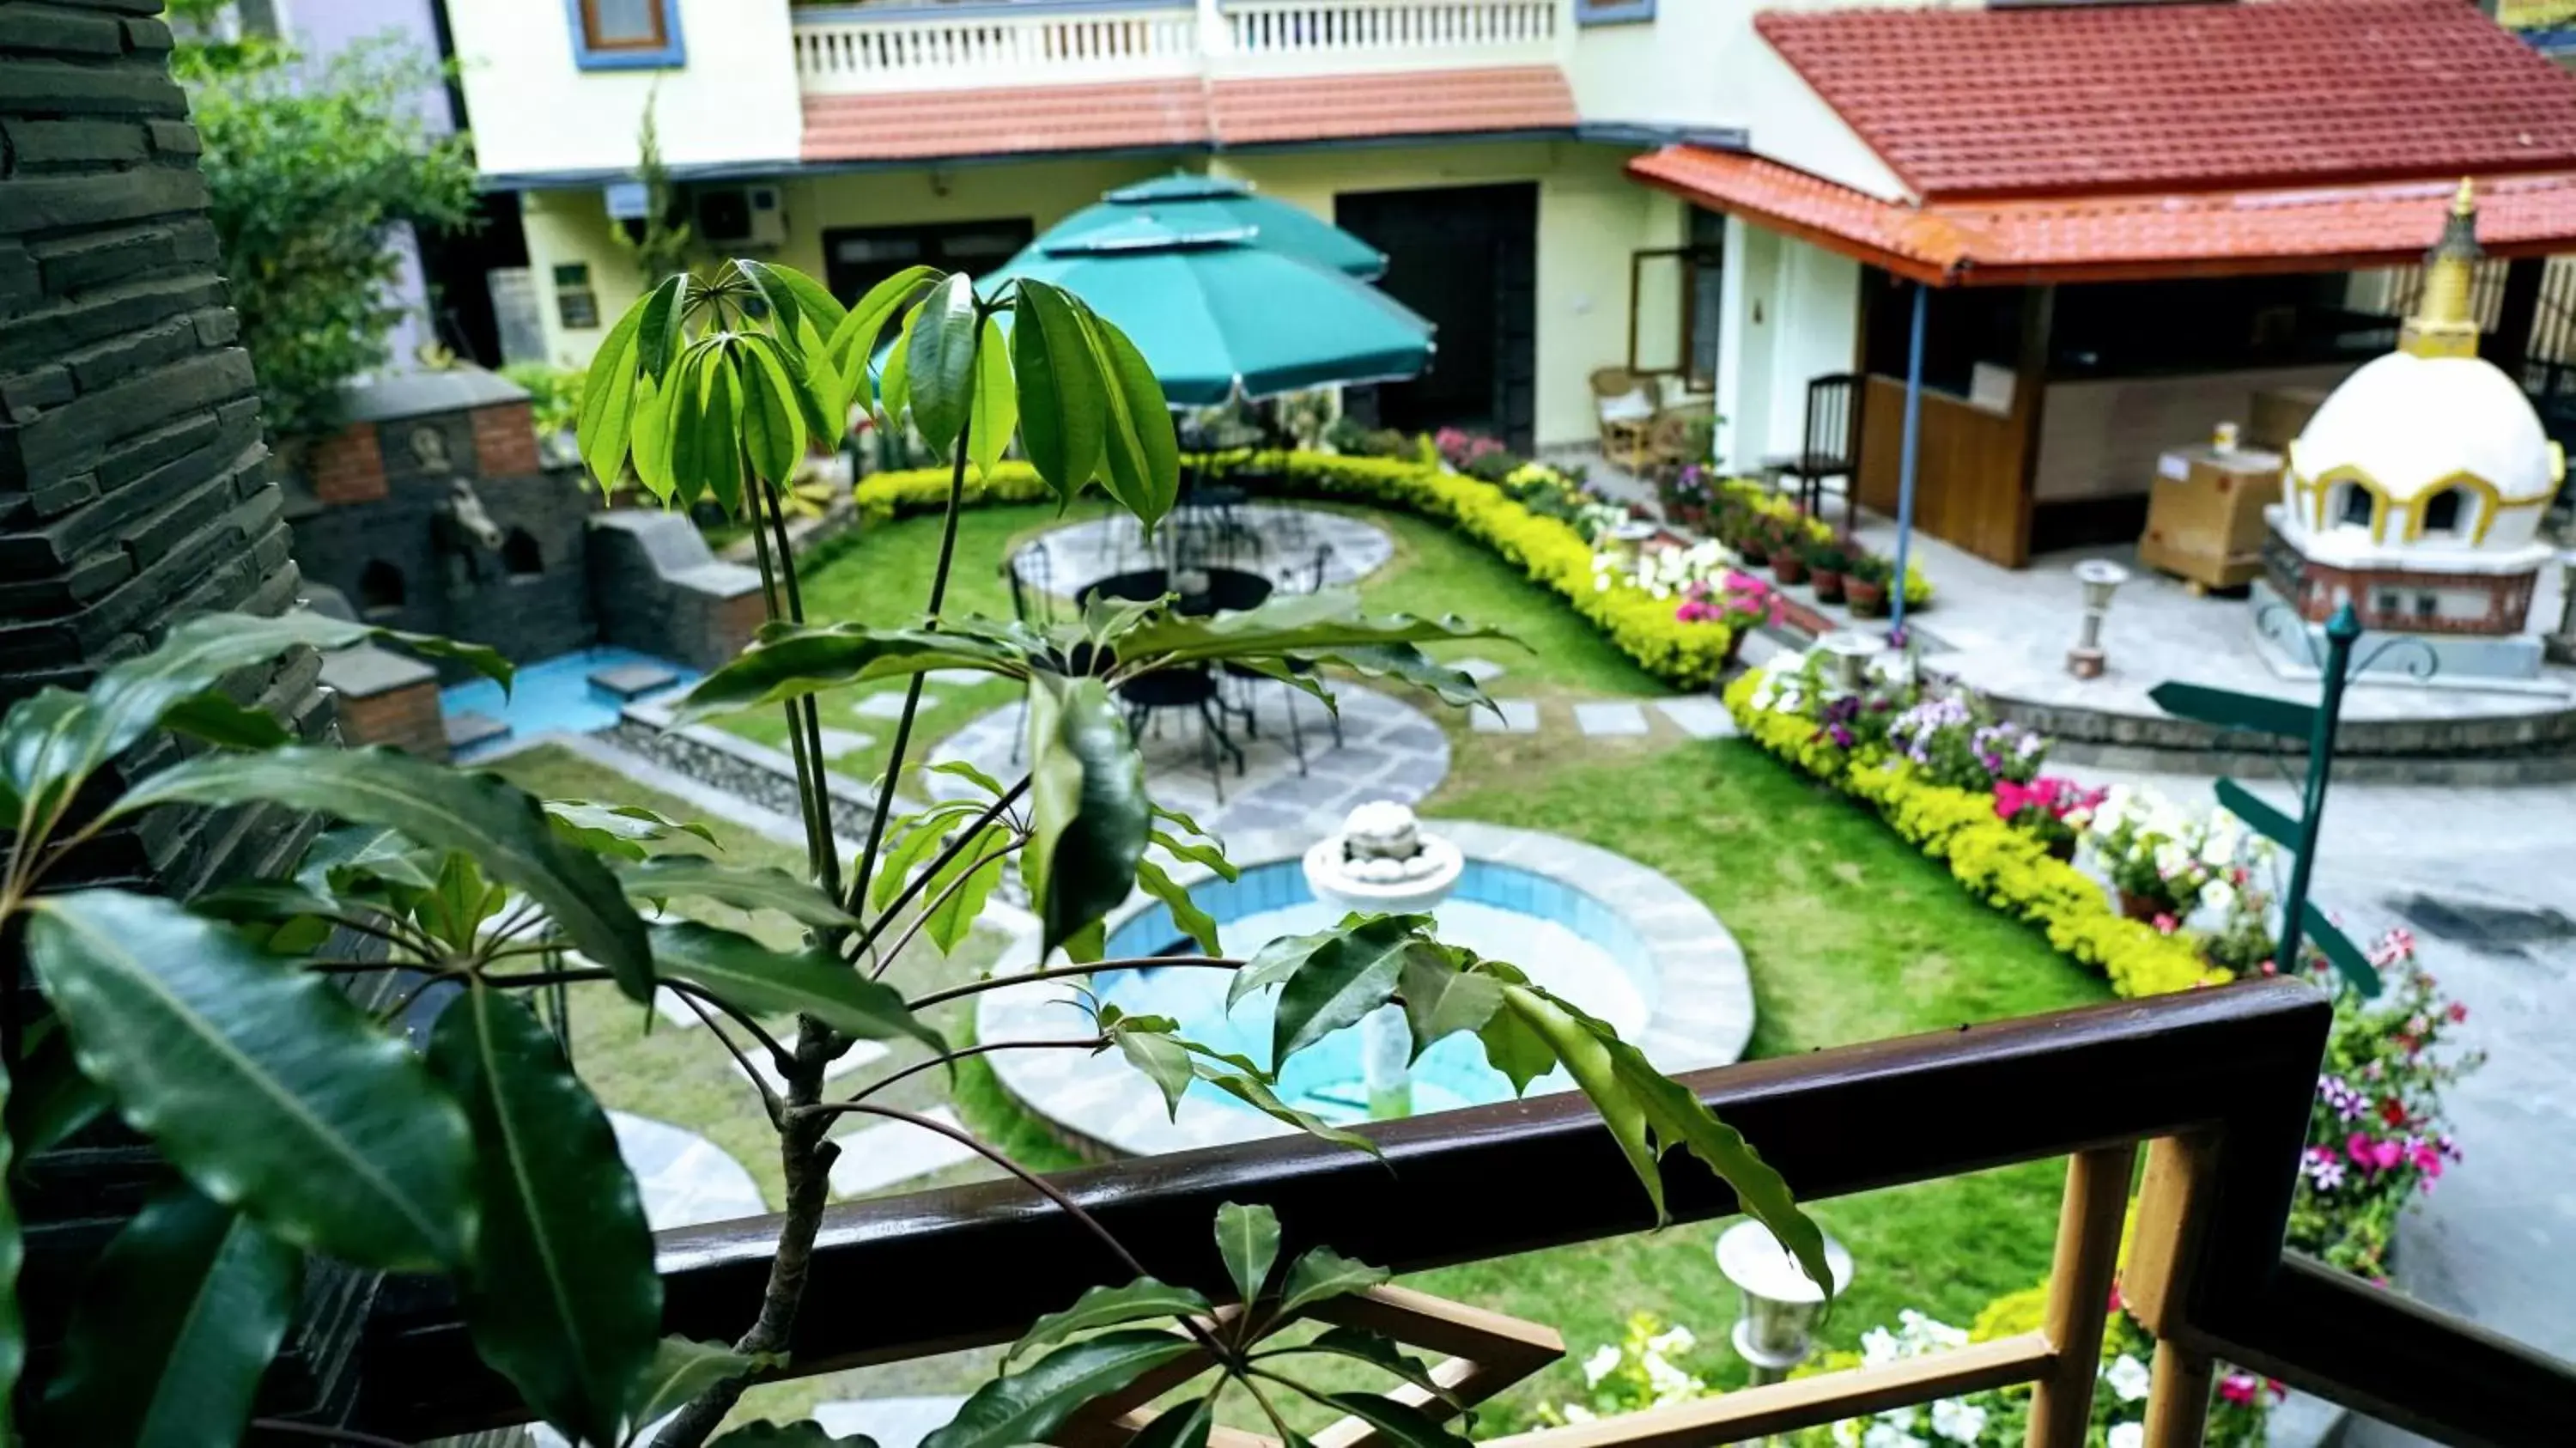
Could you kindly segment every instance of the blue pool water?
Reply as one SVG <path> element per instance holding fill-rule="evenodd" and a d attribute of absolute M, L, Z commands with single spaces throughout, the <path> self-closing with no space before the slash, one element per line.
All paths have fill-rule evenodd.
<path fill-rule="evenodd" d="M 633 664 L 654 665 L 672 670 L 680 684 L 696 681 L 698 671 L 624 647 L 600 646 L 520 666 L 506 701 L 498 684 L 482 679 L 449 687 L 441 692 L 442 709 L 449 716 L 473 711 L 507 723 L 511 731 L 459 756 L 470 759 L 508 742 L 547 732 L 589 733 L 608 728 L 617 721 L 623 700 L 588 683 L 588 676 L 601 669 Z"/>
<path fill-rule="evenodd" d="M 1518 867 L 1471 861 L 1457 894 L 1434 913 L 1439 938 L 1521 966 L 1539 982 L 1634 1038 L 1652 1011 L 1656 990 L 1650 956 L 1629 922 L 1580 891 Z M 1104 997 L 1129 1013 L 1171 1016 L 1185 1038 L 1268 1065 L 1276 990 L 1261 991 L 1226 1010 L 1230 973 L 1187 968 L 1116 972 L 1096 982 Z M 1297 860 L 1254 866 L 1232 885 L 1213 880 L 1193 889 L 1192 899 L 1216 919 L 1225 953 L 1246 957 L 1272 938 L 1329 929 L 1341 912 L 1312 899 Z M 1277 1093 L 1287 1103 L 1339 1124 L 1362 1120 L 1370 1113 L 1361 1064 L 1362 1028 L 1354 1024 L 1293 1055 L 1280 1072 Z M 1479 1042 L 1457 1035 L 1437 1043 L 1411 1067 L 1411 1108 L 1416 1114 L 1511 1099 L 1510 1081 L 1488 1064 Z M 1157 905 L 1122 924 L 1108 943 L 1112 955 L 1147 955 L 1169 948 L 1175 934 L 1166 908 Z M 1253 1109 L 1201 1082 L 1190 1090 L 1238 1109 Z"/>

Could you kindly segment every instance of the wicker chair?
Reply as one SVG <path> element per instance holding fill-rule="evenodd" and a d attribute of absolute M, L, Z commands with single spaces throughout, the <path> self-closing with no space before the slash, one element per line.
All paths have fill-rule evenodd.
<path fill-rule="evenodd" d="M 1654 379 L 1641 377 L 1623 367 L 1603 367 L 1589 374 L 1601 449 L 1605 458 L 1632 472 L 1641 471 L 1649 459 L 1650 434 L 1658 409 L 1658 386 Z"/>

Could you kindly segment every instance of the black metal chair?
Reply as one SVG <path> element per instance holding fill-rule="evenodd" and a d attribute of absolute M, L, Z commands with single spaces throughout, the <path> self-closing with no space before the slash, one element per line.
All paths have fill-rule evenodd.
<path fill-rule="evenodd" d="M 1224 803 L 1219 749 L 1232 758 L 1239 777 L 1245 773 L 1246 763 L 1242 749 L 1224 732 L 1219 715 L 1221 705 L 1215 673 L 1203 667 L 1160 670 L 1138 676 L 1119 685 L 1117 692 L 1126 712 L 1131 735 L 1141 741 L 1160 713 L 1171 711 L 1195 712 L 1200 723 L 1202 762 L 1209 768 L 1217 803 Z"/>
<path fill-rule="evenodd" d="M 1023 625 L 1044 631 L 1058 623 L 1060 598 L 1052 587 L 1052 553 L 1041 541 L 1029 543 L 1004 558 L 1000 570 L 1009 594 L 1015 618 Z M 1022 727 L 1014 728 L 1011 761 L 1016 767 L 1021 761 L 1024 746 L 1026 698 L 1024 693 L 1021 704 Z"/>
<path fill-rule="evenodd" d="M 1845 501 L 1844 530 L 1848 532 L 1856 522 L 1859 378 L 1854 374 L 1844 373 L 1814 377 L 1807 385 L 1802 447 L 1798 452 L 1766 458 L 1762 470 L 1777 492 L 1783 479 L 1795 479 L 1800 508 L 1810 516 L 1822 517 L 1824 482 L 1839 480 Z"/>
<path fill-rule="evenodd" d="M 1242 703 L 1235 711 L 1244 714 L 1251 737 L 1257 738 L 1257 728 L 1250 723 L 1256 701 L 1254 690 L 1265 680 L 1277 683 L 1282 690 L 1289 726 L 1292 752 L 1300 775 L 1308 773 L 1303 748 L 1299 695 L 1303 692 L 1293 683 L 1231 661 L 1223 666 L 1227 677 L 1240 683 Z M 1332 556 L 1330 544 L 1318 544 L 1301 580 L 1293 569 L 1282 569 L 1277 578 L 1282 590 L 1316 593 L 1323 589 Z M 1338 712 L 1327 710 L 1335 748 L 1343 746 L 1342 728 Z M 1293 658 L 1286 663 L 1290 672 L 1303 676 L 1313 673 L 1313 663 Z"/>

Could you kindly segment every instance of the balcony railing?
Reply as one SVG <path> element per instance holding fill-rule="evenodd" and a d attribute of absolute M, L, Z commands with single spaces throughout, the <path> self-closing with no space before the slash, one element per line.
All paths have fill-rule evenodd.
<path fill-rule="evenodd" d="M 2003 1383 L 2035 1382 L 2033 1448 L 2070 1448 L 2084 1440 L 2108 1283 L 2139 1143 L 2148 1163 L 2122 1291 L 2157 1338 L 2148 1448 L 2197 1445 L 2213 1360 L 2230 1361 L 2451 1444 L 2556 1443 L 2576 1416 L 2576 1368 L 2280 1251 L 2329 1008 L 2308 986 L 2278 979 L 1704 1071 L 1683 1080 L 1762 1148 L 1807 1202 L 2061 1155 L 2072 1158 L 2043 1329 L 1933 1357 L 1788 1382 L 1510 1440 L 1515 1448 L 1705 1448 Z M 1633 1233 L 1652 1225 L 1610 1133 L 1586 1101 L 1570 1093 L 1374 1126 L 1384 1163 L 1302 1137 L 1145 1159 L 1055 1178 L 1160 1278 L 1231 1296 L 1204 1227 L 1221 1201 L 1266 1201 L 1306 1239 L 1406 1272 Z M 1005 1341 L 1119 1270 L 1074 1220 L 1010 1181 L 834 1207 L 824 1223 L 788 1371 L 810 1374 Z M 525 1416 L 506 1383 L 482 1366 L 443 1287 L 389 1283 L 358 1361 L 359 1428 L 416 1438 L 496 1426 Z M 1551 1356 L 1553 1332 L 1385 1288 L 1346 1308 L 1372 1326 L 1449 1358 L 1433 1374 L 1472 1401 Z M 723 1337 L 757 1311 L 778 1223 L 766 1218 L 663 1234 L 667 1333 Z M 1700 1222 L 1737 1209 L 1724 1183 L 1675 1157 L 1666 1171 L 1673 1217 Z M 1132 1433 L 1140 1400 L 1109 1402 L 1054 1437 L 1064 1448 L 1111 1448 Z"/>
<path fill-rule="evenodd" d="M 1210 0 L 1018 0 L 1011 4 L 863 4 L 797 8 L 793 33 L 800 86 L 811 95 L 1018 85 L 1066 84 L 1228 74 L 1286 75 L 1360 70 L 1530 64 L 1552 61 L 1571 30 L 1563 0 Z"/>

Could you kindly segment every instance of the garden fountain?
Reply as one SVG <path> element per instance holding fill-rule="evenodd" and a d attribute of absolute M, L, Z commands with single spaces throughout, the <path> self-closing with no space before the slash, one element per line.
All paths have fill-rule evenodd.
<path fill-rule="evenodd" d="M 1634 1041 L 1661 1070 L 1677 1072 L 1730 1063 L 1742 1053 L 1752 1025 L 1751 991 L 1740 948 L 1707 907 L 1665 876 L 1610 850 L 1551 834 L 1465 820 L 1420 821 L 1402 804 L 1365 803 L 1326 829 L 1233 831 L 1227 842 L 1235 879 L 1175 861 L 1169 871 L 1216 927 L 1222 953 L 1248 959 L 1273 939 L 1329 930 L 1351 912 L 1432 915 L 1437 939 L 1513 965 Z M 1155 1086 L 1112 1053 L 1002 1052 L 991 1058 L 1005 1088 L 1080 1148 L 1120 1154 L 1145 1154 L 1255 1139 L 1287 1128 L 1208 1087 L 1192 1087 L 1172 1112 Z M 1447 1036 L 1414 1058 L 1401 1009 L 1381 1009 L 1281 1063 L 1274 1089 L 1284 1103 L 1337 1124 L 1505 1101 L 1514 1091 L 1472 1035 Z M 1276 989 L 1257 991 L 1230 1005 L 1225 971 L 1146 967 L 1093 977 L 1098 998 L 1132 1014 L 1174 1018 L 1184 1038 L 1262 1063 L 1270 1062 Z M 1032 985 L 982 996 L 975 1030 L 980 1041 L 1063 1039 L 1086 1021 L 1062 985 Z M 1140 894 L 1108 918 L 1107 955 L 1123 958 L 1200 954 L 1163 901 Z M 1039 962 L 1033 929 L 1008 946 L 998 970 L 1026 970 Z M 1531 1094 L 1572 1087 L 1555 1074 L 1531 1084 Z"/>

